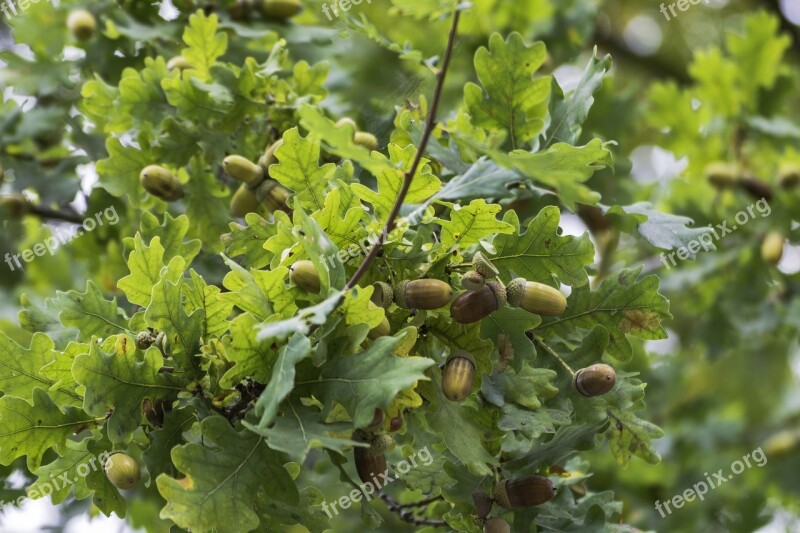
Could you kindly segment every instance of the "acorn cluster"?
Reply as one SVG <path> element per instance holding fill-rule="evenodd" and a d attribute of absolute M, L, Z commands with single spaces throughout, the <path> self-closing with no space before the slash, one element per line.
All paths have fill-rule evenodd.
<path fill-rule="evenodd" d="M 227 175 L 242 183 L 231 199 L 231 214 L 236 217 L 243 217 L 248 213 L 253 212 L 263 205 L 270 213 L 279 210 L 290 213 L 287 203 L 290 192 L 269 176 L 269 166 L 278 162 L 275 156 L 276 150 L 284 143 L 281 139 L 267 147 L 257 164 L 240 155 L 231 155 L 225 158 L 222 163 L 223 169 Z"/>
<path fill-rule="evenodd" d="M 706 180 L 716 188 L 720 190 L 739 188 L 757 199 L 764 198 L 769 201 L 773 195 L 773 187 L 768 183 L 754 176 L 752 172 L 735 164 L 723 161 L 715 161 L 706 166 L 705 170 Z M 793 164 L 785 164 L 779 169 L 776 181 L 777 185 L 784 190 L 793 190 L 800 184 L 800 166 Z"/>

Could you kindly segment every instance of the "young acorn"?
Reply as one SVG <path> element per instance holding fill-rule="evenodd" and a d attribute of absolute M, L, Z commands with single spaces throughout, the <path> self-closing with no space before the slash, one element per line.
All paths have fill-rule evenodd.
<path fill-rule="evenodd" d="M 321 289 L 320 279 L 315 266 L 311 260 L 301 260 L 294 263 L 290 268 L 290 272 L 289 276 L 291 281 L 296 285 L 307 292 L 315 293 L 319 293 Z"/>
<path fill-rule="evenodd" d="M 786 164 L 781 167 L 778 176 L 778 182 L 781 188 L 785 190 L 793 189 L 799 185 L 800 185 L 800 166 L 793 164 Z"/>
<path fill-rule="evenodd" d="M 477 322 L 488 316 L 493 312 L 505 306 L 507 302 L 506 289 L 498 282 L 493 281 L 485 284 L 483 288 L 479 290 L 465 292 L 458 296 L 451 306 L 450 313 L 452 318 L 458 323 L 467 324 Z"/>
<path fill-rule="evenodd" d="M 784 249 L 784 237 L 780 232 L 772 231 L 767 234 L 762 242 L 761 251 L 762 260 L 769 265 L 776 265 L 782 260 Z"/>
<path fill-rule="evenodd" d="M 138 462 L 128 455 L 123 453 L 115 453 L 107 458 L 104 465 L 104 470 L 107 477 L 112 484 L 118 488 L 125 490 L 131 489 L 138 485 L 140 478 L 140 468 Z"/>
<path fill-rule="evenodd" d="M 6 212 L 11 219 L 21 219 L 29 210 L 29 204 L 27 199 L 21 194 L 14 193 L 0 196 L 0 208 Z"/>
<path fill-rule="evenodd" d="M 575 375 L 573 382 L 575 387 L 580 394 L 586 397 L 594 397 L 604 395 L 614 388 L 616 381 L 616 375 L 615 371 L 611 366 L 604 364 L 595 364 L 579 370 Z"/>
<path fill-rule="evenodd" d="M 254 193 L 246 184 L 242 184 L 233 195 L 230 206 L 231 215 L 235 217 L 243 217 L 248 213 L 257 211 L 260 203 Z"/>
<path fill-rule="evenodd" d="M 262 13 L 266 18 L 279 19 L 288 19 L 298 14 L 303 9 L 300 0 L 260 0 L 259 6 Z"/>
<path fill-rule="evenodd" d="M 167 66 L 168 70 L 172 71 L 177 70 L 183 71 L 192 68 L 192 66 L 186 58 L 181 55 L 173 57 L 168 61 Z"/>
<path fill-rule="evenodd" d="M 226 174 L 235 179 L 245 184 L 254 185 L 264 179 L 265 173 L 264 169 L 260 166 L 253 163 L 249 160 L 239 155 L 230 155 L 223 159 L 223 168 Z"/>
<path fill-rule="evenodd" d="M 341 128 L 347 125 L 352 126 L 353 132 L 353 137 L 355 137 L 355 133 L 359 130 L 356 122 L 352 119 L 348 117 L 344 117 L 336 122 L 335 125 L 336 128 Z"/>
<path fill-rule="evenodd" d="M 729 188 L 735 186 L 737 183 L 737 178 L 738 170 L 735 165 L 721 161 L 717 161 L 709 164 L 705 167 L 705 172 L 706 178 L 710 184 L 719 189 Z"/>
<path fill-rule="evenodd" d="M 173 202 L 183 197 L 183 187 L 179 180 L 167 169 L 158 165 L 149 165 L 142 170 L 140 174 L 140 181 L 144 189 L 149 193 L 167 202 Z"/>
<path fill-rule="evenodd" d="M 452 295 L 452 288 L 446 283 L 440 280 L 434 279 L 421 279 L 412 281 L 406 280 L 402 281 L 394 287 L 394 299 L 398 306 L 406 309 L 429 310 L 437 309 L 444 306 L 449 302 Z"/>
<path fill-rule="evenodd" d="M 355 134 L 353 139 L 355 143 L 364 147 L 370 150 L 376 150 L 379 144 L 376 136 L 368 132 L 359 131 L 355 133 Z"/>
<path fill-rule="evenodd" d="M 467 272 L 462 276 L 461 283 L 463 288 L 469 291 L 476 291 L 482 289 L 485 285 L 485 277 L 478 271 L 473 270 Z"/>
<path fill-rule="evenodd" d="M 79 41 L 86 41 L 92 37 L 96 29 L 96 20 L 92 13 L 84 9 L 78 9 L 70 12 L 67 19 L 67 26 L 71 34 Z"/>
<path fill-rule="evenodd" d="M 557 316 L 562 314 L 566 309 L 567 299 L 561 292 L 554 288 L 540 283 L 527 281 L 523 278 L 516 278 L 509 283 L 506 288 L 508 304 L 514 307 L 520 307 L 532 313 L 544 316 Z"/>
<path fill-rule="evenodd" d="M 494 499 L 497 504 L 505 508 L 510 509 L 516 507 L 523 507 L 541 505 L 551 500 L 555 494 L 555 485 L 546 477 L 537 475 L 533 475 L 512 480 L 502 480 L 495 485 L 494 495 Z"/>
<path fill-rule="evenodd" d="M 394 299 L 394 295 L 392 286 L 384 282 L 376 282 L 372 284 L 374 289 L 371 298 L 371 302 L 377 306 L 386 309 L 390 307 Z"/>
<path fill-rule="evenodd" d="M 389 335 L 391 332 L 391 327 L 389 322 L 385 314 L 381 322 L 369 332 L 368 337 L 372 340 L 378 339 L 378 338 Z M 367 307 L 371 310 L 376 310 L 379 308 L 374 303 L 370 301 Z"/>
<path fill-rule="evenodd" d="M 275 155 L 275 151 L 283 144 L 283 139 L 280 139 L 268 146 L 263 155 L 259 158 L 258 163 L 262 168 L 266 173 L 270 165 L 279 163 Z"/>
<path fill-rule="evenodd" d="M 442 374 L 442 392 L 447 399 L 456 402 L 462 401 L 470 394 L 472 390 L 475 371 L 475 365 L 473 356 L 468 352 L 464 350 L 456 350 L 448 359 L 444 367 Z"/>
<path fill-rule="evenodd" d="M 499 517 L 494 517 L 487 520 L 485 524 L 483 529 L 484 533 L 510 533 L 511 529 L 509 524 L 503 519 Z"/>

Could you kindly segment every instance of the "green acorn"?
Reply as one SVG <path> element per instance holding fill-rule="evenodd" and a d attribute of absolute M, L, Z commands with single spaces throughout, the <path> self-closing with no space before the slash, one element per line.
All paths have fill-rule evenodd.
<path fill-rule="evenodd" d="M 263 155 L 259 159 L 258 164 L 267 172 L 270 165 L 279 163 L 276 156 L 275 157 L 275 152 L 279 147 L 283 145 L 283 139 L 279 139 L 268 147 L 265 151 Z"/>
<path fill-rule="evenodd" d="M 487 520 L 485 524 L 483 529 L 484 533 L 510 533 L 511 529 L 509 524 L 502 518 L 498 517 L 494 517 Z"/>
<path fill-rule="evenodd" d="M 503 507 L 509 509 L 516 507 L 523 507 L 541 505 L 551 500 L 555 494 L 555 488 L 552 482 L 546 477 L 537 475 L 533 475 L 513 480 L 502 480 L 496 484 L 494 494 L 495 503 Z"/>
<path fill-rule="evenodd" d="M 458 296 L 451 306 L 450 313 L 453 319 L 458 323 L 467 324 L 477 322 L 488 316 L 493 312 L 505 306 L 507 302 L 506 290 L 499 282 L 488 282 L 482 289 L 474 291 L 465 292 Z"/>
<path fill-rule="evenodd" d="M 170 59 L 167 64 L 167 68 L 171 71 L 176 69 L 181 71 L 193 68 L 189 61 L 183 56 L 179 55 Z"/>
<path fill-rule="evenodd" d="M 235 217 L 243 217 L 247 214 L 258 210 L 260 204 L 257 197 L 247 185 L 243 184 L 242 183 L 232 198 L 230 206 L 231 215 Z"/>
<path fill-rule="evenodd" d="M 96 29 L 96 20 L 92 13 L 84 9 L 78 9 L 70 12 L 67 19 L 67 26 L 71 34 L 79 41 L 86 41 L 92 37 Z"/>
<path fill-rule="evenodd" d="M 575 387 L 581 395 L 588 397 L 594 397 L 606 394 L 614 388 L 616 381 L 616 374 L 614 370 L 611 366 L 604 364 L 595 364 L 579 370 L 575 375 L 573 382 Z"/>
<path fill-rule="evenodd" d="M 430 310 L 441 308 L 449 302 L 452 295 L 452 288 L 446 283 L 440 280 L 434 279 L 421 279 L 412 281 L 406 280 L 402 281 L 394 287 L 394 299 L 398 306 L 407 309 Z"/>
<path fill-rule="evenodd" d="M 461 282 L 463 288 L 469 291 L 476 291 L 482 289 L 485 285 L 485 277 L 479 272 L 474 270 L 466 272 L 462 277 Z"/>
<path fill-rule="evenodd" d="M 235 179 L 243 183 L 253 185 L 264 179 L 265 172 L 262 167 L 253 163 L 249 160 L 239 155 L 230 155 L 223 159 L 223 168 L 226 174 Z"/>
<path fill-rule="evenodd" d="M 353 138 L 358 130 L 358 127 L 355 121 L 350 118 L 346 117 L 339 120 L 335 123 L 335 128 L 341 128 L 347 125 L 352 126 L 353 132 Z"/>
<path fill-rule="evenodd" d="M 800 166 L 793 164 L 786 164 L 781 167 L 778 177 L 778 182 L 781 188 L 786 190 L 793 189 L 800 184 Z"/>
<path fill-rule="evenodd" d="M 523 278 L 516 278 L 510 282 L 506 288 L 508 304 L 514 307 L 520 307 L 532 313 L 544 316 L 557 316 L 562 314 L 566 309 L 567 299 L 561 292 L 554 288 L 540 283 L 527 281 Z"/>
<path fill-rule="evenodd" d="M 315 293 L 319 293 L 321 289 L 320 279 L 315 266 L 311 260 L 301 260 L 294 263 L 290 268 L 290 280 L 296 285 L 307 292 Z"/>
<path fill-rule="evenodd" d="M 381 322 L 374 328 L 369 332 L 368 337 L 373 340 L 377 339 L 381 337 L 389 335 L 391 332 L 391 328 L 388 320 L 385 315 Z M 371 300 L 368 304 L 368 308 L 372 311 L 373 310 L 377 311 L 378 307 Z"/>
<path fill-rule="evenodd" d="M 288 19 L 298 14 L 303 9 L 300 0 L 260 0 L 260 9 L 262 13 L 266 18 L 277 19 Z"/>
<path fill-rule="evenodd" d="M 714 186 L 720 189 L 734 187 L 737 183 L 738 170 L 736 166 L 722 161 L 716 161 L 718 162 L 713 162 L 706 166 L 705 171 L 706 179 Z"/>
<path fill-rule="evenodd" d="M 769 265 L 777 265 L 783 257 L 785 237 L 780 232 L 772 231 L 767 234 L 762 242 L 761 251 L 762 260 Z"/>
<path fill-rule="evenodd" d="M 21 219 L 24 215 L 28 213 L 30 207 L 27 199 L 23 195 L 15 193 L 0 196 L 0 208 L 6 212 L 11 219 Z"/>
<path fill-rule="evenodd" d="M 372 133 L 360 131 L 355 133 L 353 141 L 354 140 L 355 144 L 361 145 L 370 150 L 376 150 L 379 144 L 377 138 Z"/>
<path fill-rule="evenodd" d="M 265 206 L 270 213 L 280 210 L 285 212 L 291 214 L 291 210 L 287 204 L 290 192 L 285 188 L 272 179 L 265 180 L 256 188 L 255 193 L 257 197 Z"/>
<path fill-rule="evenodd" d="M 112 484 L 118 488 L 128 490 L 133 488 L 138 485 L 140 478 L 140 468 L 138 462 L 125 453 L 115 453 L 107 458 L 104 465 L 104 470 L 107 477 Z"/>
<path fill-rule="evenodd" d="M 183 187 L 179 180 L 166 168 L 156 165 L 149 165 L 142 170 L 140 174 L 140 181 L 144 189 L 149 193 L 167 202 L 173 202 L 183 197 Z"/>
<path fill-rule="evenodd" d="M 459 402 L 465 399 L 471 393 L 473 385 L 475 370 L 475 365 L 473 357 L 469 352 L 462 350 L 456 350 L 448 359 L 445 365 L 442 375 L 442 392 L 447 399 L 452 401 Z"/>
<path fill-rule="evenodd" d="M 392 286 L 384 282 L 376 282 L 372 284 L 374 289 L 371 298 L 371 300 L 374 304 L 387 310 L 391 305 L 394 299 L 394 292 Z"/>
<path fill-rule="evenodd" d="M 499 271 L 482 252 L 477 252 L 473 257 L 473 268 L 479 273 L 484 276 L 485 279 L 493 279 L 499 275 Z"/>

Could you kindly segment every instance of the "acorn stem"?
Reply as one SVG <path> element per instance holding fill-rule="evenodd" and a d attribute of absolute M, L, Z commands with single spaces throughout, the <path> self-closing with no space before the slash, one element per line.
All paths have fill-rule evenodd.
<path fill-rule="evenodd" d="M 553 349 L 546 344 L 542 338 L 536 335 L 532 335 L 533 340 L 538 344 L 550 355 L 560 362 L 563 367 L 568 371 L 573 378 L 575 377 L 576 373 L 563 358 L 558 355 Z"/>

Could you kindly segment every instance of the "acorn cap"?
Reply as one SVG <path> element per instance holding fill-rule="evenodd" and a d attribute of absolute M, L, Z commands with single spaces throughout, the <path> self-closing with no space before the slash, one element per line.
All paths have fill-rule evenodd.
<path fill-rule="evenodd" d="M 372 133 L 360 131 L 355 133 L 353 141 L 354 140 L 355 144 L 361 145 L 365 147 L 370 150 L 376 150 L 378 147 L 378 140 Z"/>
<path fill-rule="evenodd" d="M 7 212 L 8 216 L 13 219 L 19 219 L 28 213 L 30 207 L 28 201 L 24 195 L 16 193 L 10 194 L 0 196 L 0 208 Z"/>
<path fill-rule="evenodd" d="M 504 479 L 497 482 L 494 489 L 494 501 L 502 507 L 507 509 L 511 509 L 511 504 L 508 498 L 506 485 L 508 481 Z"/>
<path fill-rule="evenodd" d="M 478 290 L 484 287 L 485 283 L 485 278 L 480 272 L 473 270 L 467 272 L 462 276 L 461 283 L 463 288 L 467 290 L 472 291 Z"/>
<path fill-rule="evenodd" d="M 300 0 L 255 0 L 259 2 L 259 6 L 262 13 L 266 18 L 279 19 L 288 19 L 298 14 L 303 9 Z"/>
<path fill-rule="evenodd" d="M 616 381 L 616 372 L 611 366 L 604 364 L 595 364 L 579 370 L 575 375 L 573 382 L 575 387 L 581 395 L 588 397 L 594 397 L 606 394 L 614 388 Z"/>
<path fill-rule="evenodd" d="M 179 180 L 167 169 L 158 165 L 149 165 L 142 170 L 140 174 L 140 182 L 145 190 L 149 193 L 167 202 L 173 202 L 183 197 L 183 187 Z"/>
<path fill-rule="evenodd" d="M 395 448 L 396 442 L 392 436 L 387 434 L 377 434 L 372 436 L 370 450 L 373 455 L 379 454 L 383 454 L 384 452 Z"/>
<path fill-rule="evenodd" d="M 92 13 L 84 9 L 77 9 L 70 12 L 67 19 L 67 26 L 71 34 L 79 41 L 85 41 L 92 37 L 96 29 L 96 20 Z"/>
<path fill-rule="evenodd" d="M 230 155 L 223 159 L 223 168 L 226 174 L 239 181 L 246 184 L 254 184 L 260 181 L 264 178 L 265 172 L 260 166 L 253 163 L 245 157 L 238 155 Z"/>
<path fill-rule="evenodd" d="M 135 487 L 139 483 L 140 477 L 140 468 L 138 462 L 125 453 L 115 453 L 107 458 L 104 465 L 104 470 L 107 477 L 112 484 L 121 489 L 127 490 Z"/>
<path fill-rule="evenodd" d="M 403 280 L 394 287 L 394 299 L 398 306 L 407 309 L 432 310 L 440 308 L 444 306 L 449 302 L 452 295 L 452 288 L 446 283 L 440 280 L 434 279 L 421 279 L 419 280 Z"/>
<path fill-rule="evenodd" d="M 509 524 L 503 518 L 497 517 L 493 517 L 488 519 L 484 525 L 483 529 L 484 533 L 510 533 L 511 529 Z"/>
<path fill-rule="evenodd" d="M 379 307 L 382 307 L 387 310 L 391 305 L 394 299 L 394 292 L 390 284 L 383 282 L 376 282 L 372 284 L 374 289 L 370 300 Z"/>
<path fill-rule="evenodd" d="M 471 393 L 474 380 L 475 369 L 476 367 L 472 355 L 463 350 L 456 350 L 448 359 L 445 365 L 442 375 L 442 392 L 447 399 L 452 401 L 459 402 L 465 399 Z"/>
<path fill-rule="evenodd" d="M 493 279 L 499 275 L 499 271 L 482 252 L 477 252 L 473 257 L 473 266 L 477 272 L 481 274 L 487 279 Z"/>
<path fill-rule="evenodd" d="M 243 217 L 248 213 L 257 211 L 260 204 L 256 196 L 250 188 L 243 183 L 234 194 L 231 200 L 230 209 L 231 215 L 235 217 Z"/>
<path fill-rule="evenodd" d="M 783 255 L 785 238 L 780 232 L 772 231 L 766 235 L 762 242 L 761 251 L 762 260 L 766 263 L 772 265 L 777 265 L 781 260 Z"/>
<path fill-rule="evenodd" d="M 294 263 L 290 268 L 290 279 L 295 285 L 308 292 L 315 293 L 319 293 L 321 289 L 320 279 L 315 266 L 311 260 L 301 260 Z"/>

